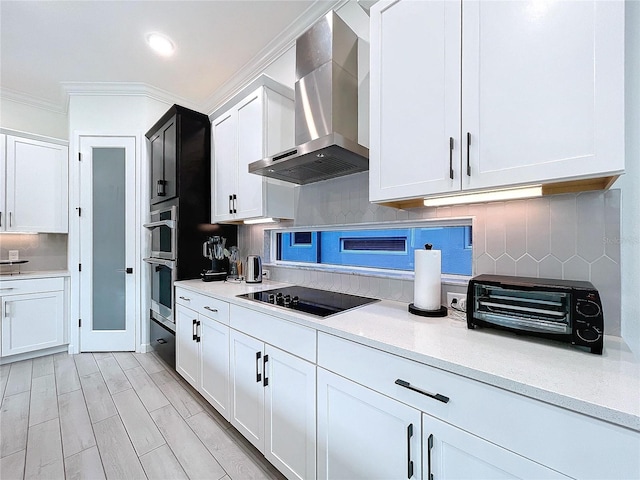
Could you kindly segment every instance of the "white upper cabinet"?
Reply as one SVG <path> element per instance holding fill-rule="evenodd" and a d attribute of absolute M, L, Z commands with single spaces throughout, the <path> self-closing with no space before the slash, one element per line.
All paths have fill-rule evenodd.
<path fill-rule="evenodd" d="M 294 145 L 293 100 L 285 95 L 265 86 L 260 86 L 249 93 L 223 113 L 212 119 L 212 223 L 234 221 L 264 217 L 292 218 L 294 206 L 293 186 L 257 175 L 248 173 L 248 165 L 253 162 L 278 153 Z"/>
<path fill-rule="evenodd" d="M 6 135 L 6 143 L 0 139 L 1 145 L 5 159 L 0 164 L 3 173 L 0 185 L 1 231 L 14 232 L 33 232 L 64 233 L 68 232 L 68 147 L 63 145 L 14 136 Z"/>
<path fill-rule="evenodd" d="M 460 117 L 460 4 L 455 2 L 431 2 L 399 1 L 379 3 L 371 9 L 371 73 L 370 200 L 379 201 L 395 198 L 420 196 L 428 192 L 440 193 L 460 189 L 459 141 Z M 450 171 L 450 137 L 454 138 L 454 152 L 451 157 L 453 176 Z"/>
<path fill-rule="evenodd" d="M 624 3 L 616 1 L 550 2 L 416 2 L 402 0 L 378 2 L 371 10 L 371 127 L 370 200 L 389 201 L 467 190 L 602 177 L 621 173 L 624 169 Z"/>

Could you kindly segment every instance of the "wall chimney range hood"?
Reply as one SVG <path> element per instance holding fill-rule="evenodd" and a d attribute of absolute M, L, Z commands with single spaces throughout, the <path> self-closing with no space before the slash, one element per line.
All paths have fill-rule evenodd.
<path fill-rule="evenodd" d="M 296 44 L 295 125 L 295 137 L 296 147 L 250 164 L 248 172 L 288 182 L 302 185 L 368 170 L 369 150 L 358 143 L 358 99 L 357 36 L 335 12 L 330 12 L 297 39 Z"/>

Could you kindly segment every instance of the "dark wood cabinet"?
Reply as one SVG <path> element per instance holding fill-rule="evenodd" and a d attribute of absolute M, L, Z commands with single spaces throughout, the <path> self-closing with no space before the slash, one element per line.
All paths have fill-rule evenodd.
<path fill-rule="evenodd" d="M 177 125 L 176 116 L 174 116 L 150 137 L 151 147 L 151 205 L 156 204 L 177 197 L 177 158 L 178 154 L 177 149 Z"/>
<path fill-rule="evenodd" d="M 203 181 L 203 177 L 209 177 L 210 167 L 210 122 L 208 116 L 174 104 L 146 134 L 149 141 L 151 182 L 150 187 L 150 204 L 154 205 L 171 200 L 186 192 L 187 188 L 196 187 L 195 195 L 210 195 L 210 187 L 208 183 Z M 196 184 L 191 176 L 192 172 L 198 176 Z"/>
<path fill-rule="evenodd" d="M 207 115 L 174 104 L 153 126 L 146 134 L 150 166 L 150 205 L 152 211 L 176 205 L 177 209 L 177 245 L 176 280 L 198 278 L 201 272 L 211 267 L 211 262 L 202 256 L 202 245 L 208 235 L 221 235 L 227 239 L 227 246 L 237 245 L 237 227 L 233 225 L 211 225 L 211 123 Z"/>

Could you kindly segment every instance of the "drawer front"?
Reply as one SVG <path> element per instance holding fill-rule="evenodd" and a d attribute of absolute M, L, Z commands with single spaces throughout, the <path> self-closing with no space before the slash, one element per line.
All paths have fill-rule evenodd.
<path fill-rule="evenodd" d="M 0 296 L 7 295 L 14 295 L 36 293 L 54 291 L 64 291 L 64 278 L 60 277 L 54 278 L 33 279 L 23 280 L 2 280 L 0 283 Z"/>
<path fill-rule="evenodd" d="M 468 397 L 466 388 L 455 381 L 455 376 L 429 366 L 331 335 L 318 332 L 318 365 L 380 392 L 429 414 L 447 421 L 455 417 L 455 412 L 473 407 L 473 400 Z M 402 386 L 395 381 L 409 385 Z"/>
<path fill-rule="evenodd" d="M 216 299 L 211 297 L 178 287 L 175 288 L 175 301 L 176 303 L 187 307 L 196 311 L 200 314 L 229 326 L 229 304 L 224 301 Z"/>
<path fill-rule="evenodd" d="M 640 478 L 640 435 L 636 432 L 473 380 L 325 333 L 318 332 L 318 365 L 423 411 L 428 414 L 567 475 L 578 478 Z M 426 394 L 438 394 L 448 398 L 447 403 L 432 397 Z M 396 380 L 405 381 L 419 392 L 397 384 Z"/>
<path fill-rule="evenodd" d="M 235 305 L 231 305 L 230 316 L 230 327 L 261 340 L 292 354 L 314 363 L 316 362 L 316 330 L 300 325 L 266 314 Z"/>

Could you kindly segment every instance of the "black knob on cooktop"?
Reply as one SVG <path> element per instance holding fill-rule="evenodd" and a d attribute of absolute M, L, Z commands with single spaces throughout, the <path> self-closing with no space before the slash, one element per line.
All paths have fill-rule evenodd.
<path fill-rule="evenodd" d="M 273 294 L 269 294 L 268 297 L 268 302 L 274 304 L 275 302 L 275 295 Z"/>
<path fill-rule="evenodd" d="M 294 296 L 291 301 L 292 305 L 294 305 L 295 306 L 299 304 L 299 298 L 298 296 Z"/>
<path fill-rule="evenodd" d="M 291 303 L 291 295 L 285 295 L 284 300 L 284 306 L 289 306 Z"/>

